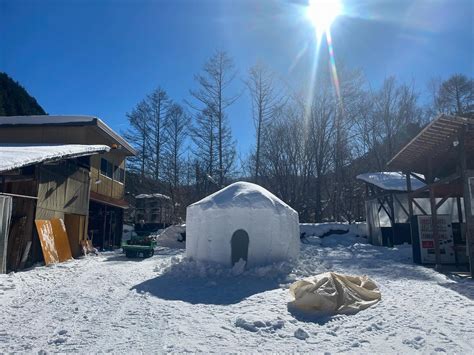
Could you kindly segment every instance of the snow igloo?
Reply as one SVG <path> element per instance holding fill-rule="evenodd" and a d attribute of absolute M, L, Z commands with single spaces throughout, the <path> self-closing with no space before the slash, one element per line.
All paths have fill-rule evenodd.
<path fill-rule="evenodd" d="M 186 256 L 196 260 L 222 264 L 227 266 L 231 266 L 243 259 L 248 267 L 256 266 L 294 259 L 298 257 L 300 247 L 299 230 L 299 218 L 297 212 L 267 190 L 258 185 L 245 182 L 236 182 L 197 202 L 187 207 L 186 226 Z"/>

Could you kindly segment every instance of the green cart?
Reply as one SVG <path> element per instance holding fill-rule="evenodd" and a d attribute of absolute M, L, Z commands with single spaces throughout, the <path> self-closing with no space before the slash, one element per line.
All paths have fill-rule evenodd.
<path fill-rule="evenodd" d="M 154 249 L 156 246 L 156 241 L 152 238 L 150 238 L 149 234 L 139 234 L 141 235 L 134 236 L 129 240 L 122 243 L 122 249 L 125 254 L 127 258 L 146 258 L 150 257 L 154 255 Z"/>

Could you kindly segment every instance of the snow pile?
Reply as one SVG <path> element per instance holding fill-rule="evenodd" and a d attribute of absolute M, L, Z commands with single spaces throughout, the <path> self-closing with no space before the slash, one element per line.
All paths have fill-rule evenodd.
<path fill-rule="evenodd" d="M 400 172 L 376 172 L 374 173 L 366 173 L 358 175 L 356 178 L 363 181 L 374 185 L 380 188 L 385 190 L 400 191 L 407 191 L 406 179 L 406 175 Z M 412 190 L 415 190 L 426 185 L 419 180 L 412 176 L 410 176 Z M 425 177 L 422 175 L 418 175 L 423 179 Z"/>
<path fill-rule="evenodd" d="M 184 249 L 186 244 L 185 240 L 186 230 L 186 224 L 180 225 L 173 225 L 167 228 L 160 233 L 157 239 L 157 245 L 159 246 L 176 249 Z"/>
<path fill-rule="evenodd" d="M 175 256 L 171 261 L 170 265 L 162 269 L 158 268 L 154 269 L 163 273 L 172 278 L 201 278 L 205 283 L 205 279 L 221 278 L 224 279 L 233 279 L 234 276 L 249 277 L 255 277 L 259 278 L 264 277 L 276 278 L 281 282 L 290 282 L 294 279 L 287 279 L 295 265 L 293 261 L 285 261 L 277 262 L 267 265 L 248 268 L 243 269 L 241 261 L 237 263 L 231 268 L 221 264 L 195 260 L 187 257 L 183 257 Z"/>
<path fill-rule="evenodd" d="M 297 258 L 299 251 L 299 236 L 298 213 L 271 193 L 260 186 L 245 182 L 237 182 L 187 207 L 187 234 L 186 253 L 189 258 L 232 266 L 234 261 L 238 261 L 240 253 L 250 267 L 288 260 Z"/>
<path fill-rule="evenodd" d="M 40 144 L 36 145 L 28 144 L 2 144 L 0 147 L 0 172 L 7 171 L 34 164 L 63 159 L 67 159 L 107 152 L 111 149 L 105 145 L 81 145 L 77 144 L 57 145 L 48 145 Z"/>

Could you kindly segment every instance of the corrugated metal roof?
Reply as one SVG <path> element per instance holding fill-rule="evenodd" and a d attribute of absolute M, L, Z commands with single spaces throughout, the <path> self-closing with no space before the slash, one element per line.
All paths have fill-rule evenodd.
<path fill-rule="evenodd" d="M 466 146 L 474 148 L 474 119 L 462 117 L 445 115 L 441 115 L 429 124 L 414 138 L 404 147 L 387 163 L 387 167 L 391 170 L 408 171 L 424 173 L 427 169 L 428 159 L 439 159 L 440 163 L 447 159 L 451 155 L 456 154 L 456 142 L 461 132 L 467 128 L 467 135 L 465 139 Z"/>

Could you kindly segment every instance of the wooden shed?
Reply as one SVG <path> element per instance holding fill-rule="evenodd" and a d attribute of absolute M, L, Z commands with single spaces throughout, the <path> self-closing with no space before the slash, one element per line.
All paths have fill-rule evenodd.
<path fill-rule="evenodd" d="M 428 125 L 390 160 L 387 165 L 390 170 L 401 171 L 406 175 L 406 188 L 409 193 L 409 213 L 411 217 L 411 230 L 412 238 L 418 234 L 419 238 L 413 239 L 414 247 L 414 261 L 423 262 L 423 255 L 439 268 L 443 262 L 442 245 L 446 240 L 446 228 L 452 228 L 452 220 L 439 213 L 439 209 L 450 199 L 456 199 L 459 215 L 460 242 L 454 245 L 456 254 L 468 258 L 470 275 L 474 275 L 474 119 L 470 118 L 444 115 L 440 115 Z M 430 202 L 430 209 L 423 218 L 414 218 L 414 202 L 415 198 L 427 198 Z M 426 185 L 419 188 L 413 188 L 410 178 L 417 174 L 425 175 L 423 181 Z"/>
<path fill-rule="evenodd" d="M 35 221 L 44 220 L 61 219 L 64 223 L 68 236 L 72 256 L 79 256 L 81 252 L 80 241 L 86 237 L 90 184 L 90 156 L 108 152 L 110 148 L 104 145 L 61 145 L 1 144 L 0 149 L 0 195 L 3 201 L 0 211 L 2 223 L 0 239 L 0 258 L 0 264 L 4 266 L 0 272 L 15 271 L 33 263 L 44 259 L 35 226 Z"/>

